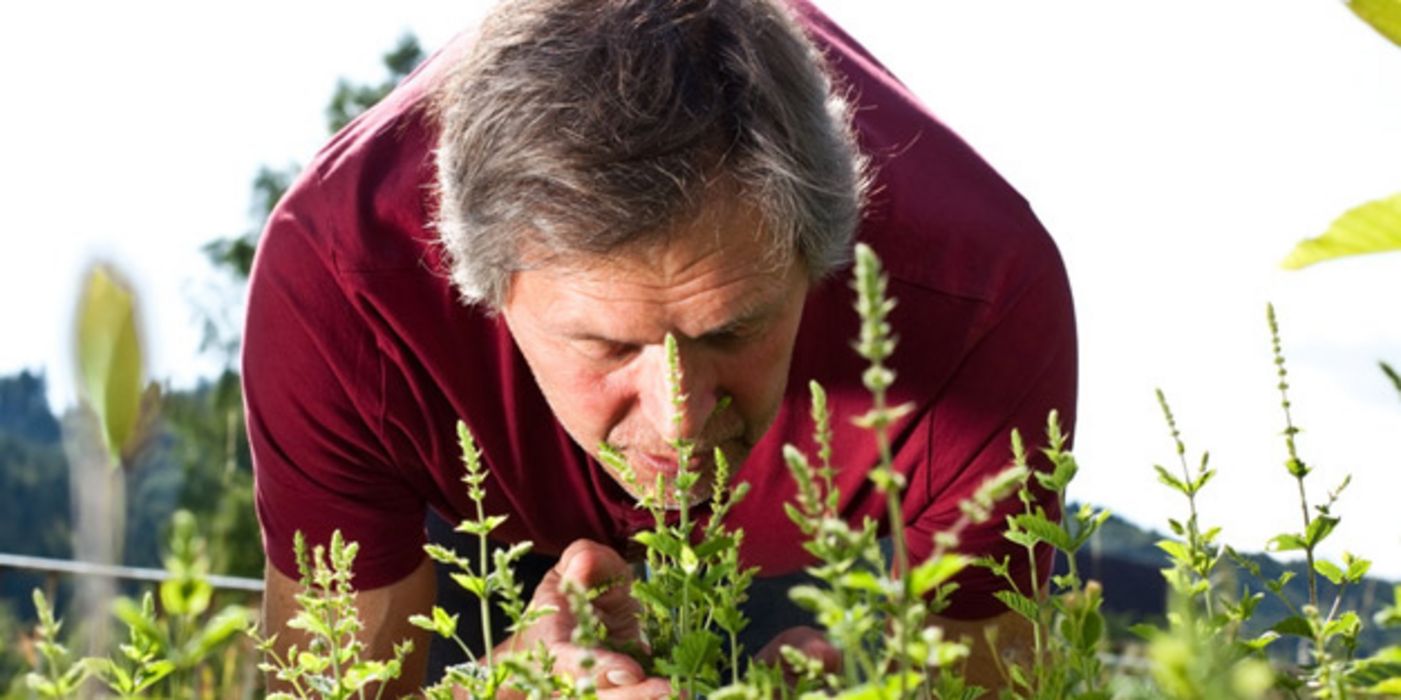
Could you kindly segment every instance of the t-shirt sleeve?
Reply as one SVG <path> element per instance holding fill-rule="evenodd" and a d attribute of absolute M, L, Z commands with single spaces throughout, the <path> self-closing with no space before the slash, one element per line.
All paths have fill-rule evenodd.
<path fill-rule="evenodd" d="M 1045 470 L 1050 466 L 1038 448 L 1044 445 L 1048 412 L 1058 410 L 1060 427 L 1068 434 L 1074 426 L 1077 370 L 1075 325 L 1069 287 L 1058 257 L 1052 251 L 1049 264 L 1017 294 L 972 346 L 936 401 L 927 419 L 929 460 L 937 488 L 922 512 L 910 519 L 909 538 L 912 559 L 919 562 L 932 554 L 934 534 L 950 529 L 961 517 L 959 505 L 990 477 L 1011 465 L 1011 429 L 1020 430 L 1033 468 Z M 1023 504 L 1014 496 L 1002 501 L 991 520 L 962 531 L 958 551 L 974 556 L 1010 557 L 1011 571 L 1021 590 L 1030 592 L 1032 564 L 1026 551 L 1003 537 L 1006 515 L 1021 512 Z M 984 619 L 1007 610 L 992 594 L 1007 587 L 1007 583 L 984 568 L 970 566 L 957 578 L 958 587 L 944 616 L 959 619 Z M 1051 568 L 1053 551 L 1042 547 L 1036 557 L 1037 582 L 1044 585 Z M 1059 517 L 1060 505 L 1054 495 L 1037 490 L 1036 495 L 1051 517 Z"/>
<path fill-rule="evenodd" d="M 260 243 L 251 279 L 243 353 L 244 396 L 255 481 L 255 501 L 268 561 L 286 576 L 298 577 L 293 548 L 294 532 L 303 532 L 309 545 L 328 543 L 335 529 L 359 545 L 353 585 L 366 590 L 390 584 L 411 573 L 423 557 L 425 499 L 400 478 L 379 437 L 376 427 L 382 424 L 384 365 L 372 334 L 335 275 L 333 254 L 313 232 L 315 218 L 299 213 L 315 195 L 314 189 L 294 192 L 274 214 Z"/>

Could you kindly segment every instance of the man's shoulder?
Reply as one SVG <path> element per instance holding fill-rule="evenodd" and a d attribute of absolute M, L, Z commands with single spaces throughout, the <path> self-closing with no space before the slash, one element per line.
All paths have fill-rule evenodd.
<path fill-rule="evenodd" d="M 434 86 L 445 68 L 443 55 L 457 43 L 433 55 L 384 98 L 333 135 L 304 168 L 274 212 L 267 234 L 282 235 L 277 226 L 279 218 L 297 220 L 297 231 L 339 275 L 440 267 L 432 224 L 435 209 L 433 148 L 436 138 L 432 109 Z"/>

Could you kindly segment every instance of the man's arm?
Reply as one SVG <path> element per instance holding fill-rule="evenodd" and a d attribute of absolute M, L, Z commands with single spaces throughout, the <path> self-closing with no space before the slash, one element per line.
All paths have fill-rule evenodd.
<path fill-rule="evenodd" d="M 1002 668 L 1008 664 L 1029 666 L 1034 649 L 1034 629 L 1030 622 L 1019 614 L 1009 610 L 993 617 L 980 620 L 960 620 L 938 617 L 932 617 L 929 623 L 942 628 L 945 639 L 955 641 L 962 639 L 969 645 L 970 654 L 964 667 L 964 677 L 972 685 L 980 686 L 990 692 L 984 697 L 995 697 L 997 691 L 1006 685 Z"/>
<path fill-rule="evenodd" d="M 423 682 L 427 667 L 429 633 L 408 623 L 409 615 L 429 613 L 436 597 L 436 580 L 432 561 L 427 558 L 407 577 L 383 587 L 356 592 L 355 601 L 363 626 L 359 639 L 365 644 L 364 657 L 377 660 L 392 659 L 394 645 L 407 639 L 413 642 L 414 650 L 406 659 L 400 677 L 386 688 L 384 697 L 399 697 L 417 693 Z M 298 581 L 287 577 L 270 564 L 265 569 L 265 589 L 263 610 L 264 635 L 277 634 L 276 650 L 279 657 L 286 659 L 287 649 L 294 643 L 301 649 L 306 649 L 309 638 L 303 631 L 287 627 L 286 623 L 299 611 L 295 597 L 302 589 Z M 270 676 L 268 682 L 270 692 L 287 688 Z"/>

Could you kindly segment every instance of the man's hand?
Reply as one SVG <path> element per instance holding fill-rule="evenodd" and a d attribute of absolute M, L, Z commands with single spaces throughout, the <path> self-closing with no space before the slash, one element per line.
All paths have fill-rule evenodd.
<path fill-rule="evenodd" d="M 807 626 L 797 626 L 785 630 L 777 635 L 761 649 L 755 659 L 766 664 L 781 666 L 786 680 L 790 686 L 796 684 L 797 678 L 793 668 L 784 660 L 781 651 L 784 646 L 790 646 L 807 657 L 821 662 L 824 672 L 835 673 L 840 672 L 842 659 L 840 651 L 828 641 L 821 631 Z"/>
<path fill-rule="evenodd" d="M 928 623 L 942 627 L 946 639 L 954 640 L 965 639 L 971 652 L 964 670 L 965 677 L 971 684 L 986 688 L 985 697 L 989 697 L 1006 685 L 998 662 L 1029 665 L 1035 631 L 1027 620 L 1014 612 L 1008 611 L 988 619 L 967 621 L 932 616 Z M 780 649 L 789 645 L 809 658 L 821 661 L 825 672 L 836 673 L 841 670 L 841 653 L 817 629 L 801 626 L 787 629 L 776 636 L 756 655 L 756 659 L 770 665 L 781 665 L 790 684 L 796 681 L 792 668 L 784 661 Z M 986 635 L 989 628 L 995 629 L 996 648 L 989 645 Z"/>
<path fill-rule="evenodd" d="M 667 697 L 670 685 L 663 679 L 646 677 L 640 664 L 625 654 L 602 649 L 585 649 L 574 644 L 570 639 L 576 623 L 562 589 L 564 582 L 571 581 L 586 590 L 607 585 L 606 590 L 592 601 L 598 617 L 607 629 L 607 640 L 615 645 L 643 645 L 639 620 L 640 606 L 630 595 L 631 569 L 617 552 L 599 543 L 581 539 L 574 542 L 564 551 L 555 567 L 546 574 L 536 589 L 531 606 L 550 605 L 558 611 L 542 618 L 496 647 L 497 654 L 532 650 L 541 642 L 555 658 L 555 671 L 577 676 L 585 673 L 579 662 L 589 653 L 596 661 L 591 670 L 602 700 L 622 700 Z"/>

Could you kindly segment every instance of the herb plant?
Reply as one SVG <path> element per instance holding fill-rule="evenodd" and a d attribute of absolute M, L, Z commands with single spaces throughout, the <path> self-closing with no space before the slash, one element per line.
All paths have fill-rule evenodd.
<path fill-rule="evenodd" d="M 409 641 L 395 645 L 392 660 L 376 660 L 363 658 L 364 645 L 357 636 L 363 626 L 354 604 L 354 590 L 351 585 L 352 565 L 358 549 L 357 543 L 346 543 L 338 530 L 333 533 L 329 548 L 318 544 L 308 552 L 304 536 L 299 531 L 294 539 L 301 591 L 295 596 L 301 610 L 286 624 L 291 628 L 303 631 L 310 639 L 304 649 L 293 643 L 282 656 L 276 650 L 276 634 L 260 641 L 259 648 L 267 657 L 259 668 L 291 688 L 269 694 L 268 698 L 286 700 L 314 697 L 334 700 L 379 698 L 387 682 L 400 676 L 404 657 L 413 650 Z"/>

